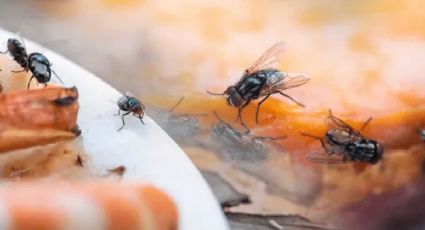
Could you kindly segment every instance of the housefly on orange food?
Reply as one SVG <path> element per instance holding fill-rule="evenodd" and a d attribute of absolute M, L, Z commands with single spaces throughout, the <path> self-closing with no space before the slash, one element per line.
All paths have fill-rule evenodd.
<path fill-rule="evenodd" d="M 319 140 L 326 153 L 324 156 L 320 156 L 317 152 L 312 154 L 306 158 L 313 162 L 318 163 L 330 164 L 343 163 L 351 161 L 359 161 L 374 164 L 378 162 L 382 158 L 383 152 L 383 147 L 376 141 L 365 137 L 360 133 L 370 122 L 373 118 L 369 118 L 363 125 L 359 132 L 342 120 L 334 116 L 329 109 L 329 114 L 325 121 L 327 125 L 328 129 L 324 137 L 315 136 L 310 134 L 302 133 L 302 135 L 310 137 Z"/>
<path fill-rule="evenodd" d="M 286 97 L 294 102 L 298 105 L 304 107 L 304 105 L 288 95 L 284 93 L 285 90 L 303 85 L 309 81 L 309 77 L 304 74 L 299 74 L 282 72 L 276 68 L 280 56 L 284 51 L 284 42 L 279 42 L 270 48 L 249 68 L 245 71 L 241 79 L 234 85 L 230 86 L 222 93 L 212 93 L 208 91 L 206 92 L 212 95 L 222 95 L 226 96 L 228 105 L 238 108 L 238 120 L 244 125 L 241 113 L 244 108 L 253 100 L 260 98 L 263 99 L 257 104 L 256 115 L 256 123 L 258 123 L 258 119 L 260 107 L 272 94 L 279 94 Z"/>

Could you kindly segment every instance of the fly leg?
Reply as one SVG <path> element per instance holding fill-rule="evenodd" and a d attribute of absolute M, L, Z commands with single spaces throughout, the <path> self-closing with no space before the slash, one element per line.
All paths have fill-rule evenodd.
<path fill-rule="evenodd" d="M 272 141 L 279 140 L 287 138 L 287 136 L 270 137 L 269 137 L 259 136 L 255 137 L 261 140 L 268 141 Z"/>
<path fill-rule="evenodd" d="M 349 159 L 344 159 L 348 156 L 344 155 L 342 159 L 336 159 L 329 157 L 319 157 L 319 154 L 315 152 L 314 152 L 308 155 L 307 158 L 307 159 L 315 163 L 326 164 L 341 164 L 351 159 L 347 158 Z M 332 155 L 333 153 L 333 151 L 329 150 L 326 146 L 324 141 L 322 137 L 320 137 L 305 133 L 301 133 L 301 135 L 313 138 L 319 140 L 323 148 L 328 155 Z"/>
<path fill-rule="evenodd" d="M 243 122 L 242 125 L 246 130 L 243 134 L 249 134 L 251 131 Z"/>
<path fill-rule="evenodd" d="M 121 131 L 124 127 L 125 125 L 124 116 L 128 115 L 130 112 L 128 112 L 122 115 L 122 127 L 117 130 L 117 131 Z"/>
<path fill-rule="evenodd" d="M 222 93 L 214 93 L 207 90 L 206 92 L 211 95 L 220 96 L 221 95 L 225 95 L 227 91 L 227 90 Z"/>
<path fill-rule="evenodd" d="M 360 131 L 361 129 L 361 131 L 365 129 L 370 122 L 372 121 L 373 117 L 369 117 L 364 123 L 361 128 Z"/>
<path fill-rule="evenodd" d="M 322 137 L 315 136 L 310 134 L 305 133 L 301 133 L 301 135 L 309 137 L 314 139 L 319 140 L 323 148 L 326 152 L 326 153 L 331 154 L 333 153 L 326 147 L 326 146 Z"/>
<path fill-rule="evenodd" d="M 277 91 L 277 93 L 281 94 L 281 95 L 286 97 L 294 102 L 298 105 L 302 107 L 305 107 L 305 105 L 299 102 L 290 96 L 280 91 Z"/>
<path fill-rule="evenodd" d="M 25 67 L 24 69 L 15 71 L 15 70 L 10 71 L 13 73 L 19 73 L 27 71 L 27 70 Z"/>
<path fill-rule="evenodd" d="M 325 157 L 321 157 L 316 153 L 312 153 L 308 155 L 310 156 L 305 157 L 313 163 L 326 164 L 341 164 L 346 162 L 348 160 L 346 160 L 342 158 L 338 159 L 338 158 Z"/>
<path fill-rule="evenodd" d="M 114 114 L 114 116 L 119 116 L 120 114 L 121 109 L 119 107 L 118 112 L 117 114 Z"/>
<path fill-rule="evenodd" d="M 243 105 L 238 108 L 238 112 L 237 121 L 239 120 L 244 127 L 247 127 L 245 123 L 243 122 L 242 115 L 242 110 L 248 105 L 250 101 L 248 101 L 250 100 L 246 101 Z"/>
<path fill-rule="evenodd" d="M 30 85 L 32 80 L 34 77 L 34 75 L 32 75 L 28 83 L 27 87 L 28 91 L 30 89 Z"/>
<path fill-rule="evenodd" d="M 271 94 L 269 94 L 263 98 L 257 105 L 256 116 L 256 124 L 258 124 L 259 112 L 261 104 L 267 100 L 269 96 L 270 98 Z"/>
<path fill-rule="evenodd" d="M 171 113 L 175 112 L 174 111 L 184 99 L 184 95 L 183 97 L 181 97 L 177 103 L 171 108 L 169 112 Z"/>
<path fill-rule="evenodd" d="M 138 118 L 139 118 L 139 119 L 144 126 L 145 124 L 143 120 L 143 116 L 141 115 L 137 115 L 139 116 L 133 115 Z"/>
<path fill-rule="evenodd" d="M 61 79 L 60 77 L 59 79 L 59 77 L 54 70 L 51 70 L 52 72 L 55 76 L 62 84 L 63 86 L 64 84 L 64 83 Z"/>

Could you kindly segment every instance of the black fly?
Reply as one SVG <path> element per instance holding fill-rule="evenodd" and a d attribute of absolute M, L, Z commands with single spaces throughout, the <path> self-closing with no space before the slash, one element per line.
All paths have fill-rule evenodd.
<path fill-rule="evenodd" d="M 19 41 L 18 39 L 10 38 L 7 43 L 7 51 L 1 53 L 5 54 L 9 52 L 13 58 L 23 69 L 19 71 L 11 71 L 15 73 L 31 71 L 32 75 L 28 83 L 27 89 L 29 89 L 32 79 L 36 78 L 37 82 L 47 85 L 51 78 L 52 72 L 57 77 L 59 81 L 63 84 L 63 82 L 51 68 L 52 64 L 49 61 L 43 54 L 39 53 L 32 53 L 28 55 L 24 44 Z"/>
<path fill-rule="evenodd" d="M 139 118 L 142 124 L 146 124 L 143 121 L 145 106 L 136 98 L 127 93 L 127 94 L 119 98 L 117 104 L 119 108 L 118 112 L 116 116 L 120 115 L 121 110 L 125 112 L 122 116 L 122 127 L 117 130 L 118 131 L 122 130 L 123 129 L 125 125 L 124 117 L 132 112 L 135 117 Z"/>
<path fill-rule="evenodd" d="M 233 158 L 238 158 L 234 160 L 263 160 L 266 158 L 266 154 L 268 150 L 267 142 L 286 138 L 286 136 L 276 137 L 266 137 L 256 136 L 252 135 L 249 129 L 245 132 L 241 132 L 235 129 L 229 124 L 222 120 L 214 110 L 215 115 L 220 121 L 214 125 L 212 129 L 212 139 L 224 147 L 228 148 L 230 147 L 233 153 Z"/>
<path fill-rule="evenodd" d="M 353 128 L 342 120 L 334 116 L 329 109 L 329 114 L 325 121 L 328 127 L 328 129 L 324 137 L 319 137 L 304 133 L 302 135 L 314 138 L 320 141 L 322 146 L 328 155 L 325 157 L 316 157 L 314 153 L 307 158 L 313 162 L 329 164 L 342 163 L 349 161 L 361 161 L 373 164 L 377 163 L 382 158 L 383 152 L 383 147 L 376 141 L 365 137 L 358 131 Z M 369 118 L 363 125 L 360 131 L 364 129 L 373 118 Z M 334 155 L 339 156 L 336 158 L 330 158 Z"/>
<path fill-rule="evenodd" d="M 212 95 L 223 95 L 227 96 L 227 103 L 231 106 L 238 108 L 238 118 L 243 125 L 241 113 L 244 108 L 253 100 L 263 97 L 261 101 L 257 104 L 256 117 L 256 122 L 258 123 L 259 110 L 262 103 L 273 94 L 278 93 L 288 98 L 300 106 L 304 107 L 304 105 L 282 91 L 303 85 L 309 81 L 309 77 L 303 74 L 298 74 L 282 72 L 276 68 L 278 58 L 284 51 L 284 42 L 279 42 L 270 48 L 248 69 L 244 73 L 241 79 L 234 85 L 230 86 L 221 94 L 207 92 Z"/>

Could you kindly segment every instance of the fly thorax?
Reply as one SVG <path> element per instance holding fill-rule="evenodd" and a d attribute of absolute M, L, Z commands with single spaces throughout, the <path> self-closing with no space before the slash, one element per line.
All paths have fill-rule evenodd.
<path fill-rule="evenodd" d="M 28 59 L 29 67 L 31 71 L 37 79 L 37 81 L 41 83 L 45 83 L 49 81 L 51 76 L 50 68 L 50 64 L 46 57 L 43 55 L 39 53 L 33 53 L 29 55 Z"/>
<path fill-rule="evenodd" d="M 128 102 L 127 100 L 129 110 L 136 114 L 141 114 L 143 113 L 142 109 L 141 104 L 136 98 L 132 97 L 128 99 Z"/>
<path fill-rule="evenodd" d="M 373 158 L 372 158 L 370 162 L 372 163 L 376 163 L 382 158 L 384 151 L 383 145 L 382 147 L 378 142 L 374 141 L 375 145 L 376 153 Z"/>
<path fill-rule="evenodd" d="M 370 154 L 375 154 L 377 149 L 376 143 L 372 141 L 364 140 L 362 142 L 357 145 L 361 148 L 362 148 L 365 153 Z"/>
<path fill-rule="evenodd" d="M 49 67 L 41 63 L 36 62 L 32 62 L 30 67 L 31 67 L 32 70 L 35 75 L 48 75 Z"/>

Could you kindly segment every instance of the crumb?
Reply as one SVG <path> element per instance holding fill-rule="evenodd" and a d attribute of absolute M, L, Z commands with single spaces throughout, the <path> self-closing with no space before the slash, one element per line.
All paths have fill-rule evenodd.
<path fill-rule="evenodd" d="M 108 172 L 119 175 L 120 176 L 122 176 L 124 173 L 126 169 L 125 166 L 118 166 L 118 167 L 111 169 L 108 170 Z"/>
<path fill-rule="evenodd" d="M 77 155 L 77 158 L 75 163 L 79 166 L 82 167 L 84 167 L 84 162 L 83 158 L 79 155 Z"/>

